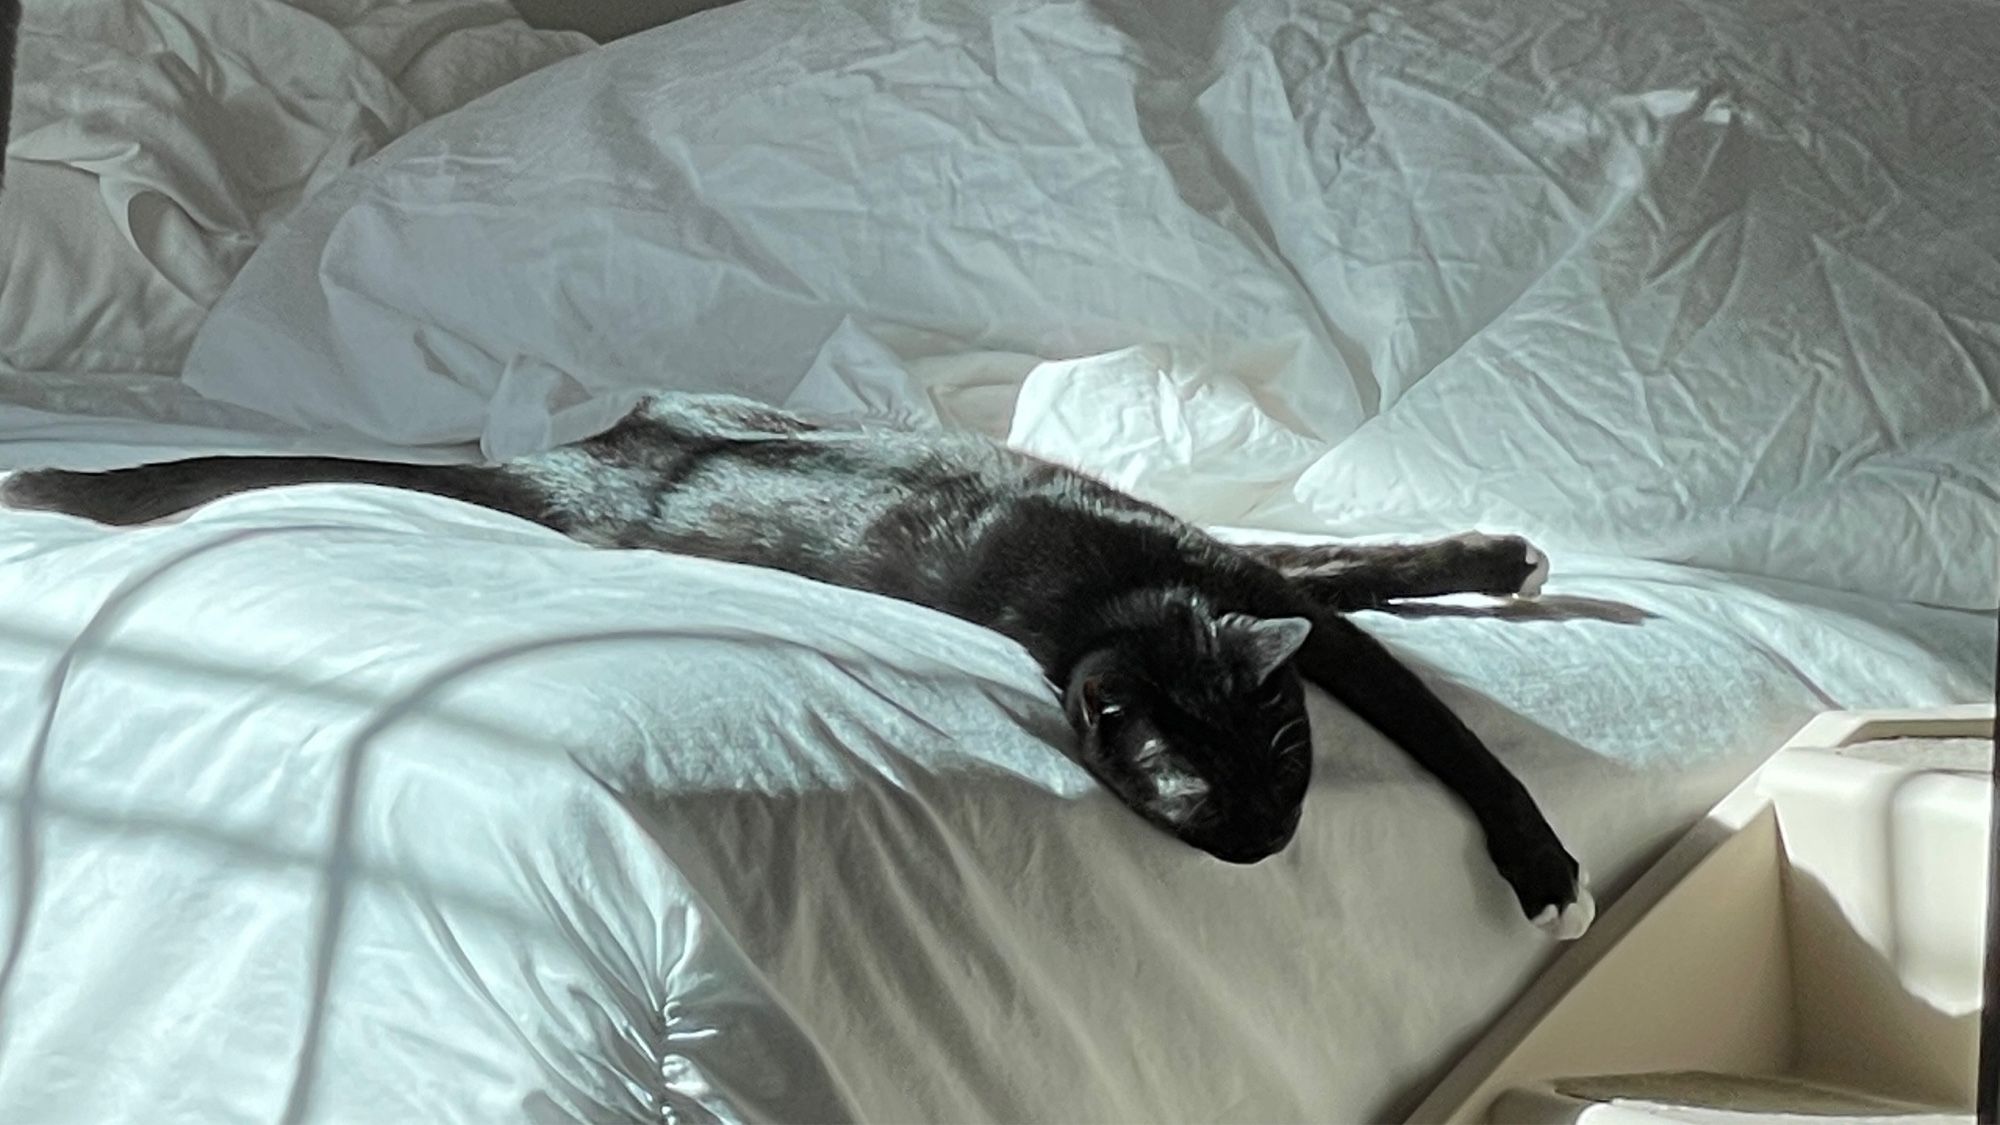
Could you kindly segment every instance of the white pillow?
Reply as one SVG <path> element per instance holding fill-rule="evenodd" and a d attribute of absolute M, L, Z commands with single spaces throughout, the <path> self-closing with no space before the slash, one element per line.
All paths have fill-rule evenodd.
<path fill-rule="evenodd" d="M 1082 468 L 1110 484 L 1199 524 L 1249 526 L 1266 521 L 1267 507 L 1325 447 L 1289 429 L 1258 404 L 1239 378 L 1208 370 L 1167 348 L 1150 345 L 1078 360 L 1044 363 L 1030 372 L 1021 385 L 1007 444 L 1056 462 Z"/>
<path fill-rule="evenodd" d="M 197 341 L 187 379 L 204 393 L 312 427 L 344 427 L 411 444 L 480 440 L 494 458 L 585 435 L 644 388 L 723 389 L 779 400 L 789 397 L 844 325 L 875 339 L 918 337 L 962 351 L 1063 359 L 1158 341 L 1226 366 L 1242 355 L 1287 357 L 1263 369 L 1264 389 L 1293 405 L 1299 431 L 1328 442 L 1362 420 L 1361 403 L 1315 306 L 1231 203 L 1219 171 L 1193 150 L 1155 148 L 1156 128 L 1180 129 L 1169 107 L 1134 103 L 1150 62 L 1139 45 L 1079 7 L 888 9 L 867 1 L 750 0 L 644 33 L 551 69 L 410 135 L 315 199 L 255 257 Z"/>
<path fill-rule="evenodd" d="M 175 374 L 201 320 L 266 230 L 305 196 L 389 139 L 518 75 L 589 47 L 579 34 L 529 30 L 504 0 L 298 0 L 290 5 L 216 0 L 68 0 L 25 5 L 5 187 L 0 208 L 0 374 Z"/>
<path fill-rule="evenodd" d="M 177 372 L 206 309 L 175 286 L 123 237 L 108 218 L 94 175 L 60 164 L 9 162 L 0 196 L 0 371 L 122 372 L 170 375 Z"/>
<path fill-rule="evenodd" d="M 1639 554 L 1955 606 L 1992 606 L 2000 541 L 2000 298 L 2000 118 L 1967 108 L 1989 71 L 2000 15 L 1973 5 L 1886 21 L 1873 0 L 1780 0 L 1691 20 L 1684 8 L 1609 0 L 1566 5 L 1396 1 L 1354 9 L 1286 1 L 884 6 L 864 0 L 745 0 L 560 65 L 407 137 L 324 192 L 258 253 L 198 337 L 187 379 L 205 394 L 297 423 L 412 444 L 478 440 L 496 458 L 583 436 L 648 388 L 721 389 L 923 416 L 921 366 L 954 369 L 936 350 L 1059 361 L 1161 345 L 1204 386 L 1239 379 L 1242 395 L 1186 399 L 1172 425 L 1194 434 L 1208 405 L 1269 415 L 1242 433 L 1290 434 L 1272 465 L 1318 462 L 1294 480 L 1161 445 L 1165 475 L 1127 458 L 1106 472 L 1216 500 L 1210 489 L 1269 488 L 1247 519 L 1304 531 L 1442 533 L 1477 525 L 1538 535 L 1574 549 Z M 1088 412 L 1089 395 L 1028 396 L 1030 407 Z M 861 390 L 835 394 L 822 376 L 846 371 Z M 866 343 L 923 339 L 919 355 Z"/>

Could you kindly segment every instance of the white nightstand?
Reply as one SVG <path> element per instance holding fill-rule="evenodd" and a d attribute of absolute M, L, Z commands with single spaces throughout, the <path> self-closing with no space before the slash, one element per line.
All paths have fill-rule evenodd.
<path fill-rule="evenodd" d="M 1819 1119 L 1971 1122 L 1976 1077 L 1983 963 L 1993 707 L 1976 705 L 1926 712 L 1831 712 L 1812 721 L 1634 884 L 1486 1035 L 1411 1116 L 1412 1122 L 1700 1122 Z"/>

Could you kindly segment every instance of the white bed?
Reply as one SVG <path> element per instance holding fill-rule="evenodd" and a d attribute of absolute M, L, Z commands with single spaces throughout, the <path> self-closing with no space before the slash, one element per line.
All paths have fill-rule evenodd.
<path fill-rule="evenodd" d="M 1313 1120 L 1378 1118 L 1410 1094 L 1554 952 L 1489 869 L 1468 820 L 1393 750 L 1332 706 L 1315 707 L 1320 755 L 1304 828 L 1287 853 L 1249 870 L 1222 865 L 1152 832 L 1063 757 L 1064 723 L 1032 663 L 1009 643 L 947 617 L 754 569 L 581 548 L 533 526 L 428 498 L 331 486 L 237 498 L 177 525 L 121 534 L 46 515 L 0 520 L 5 750 L 11 913 L 29 906 L 7 990 L 0 1100 L 9 1120 L 272 1120 L 287 1106 L 312 1120 L 831 1120 Z M 1451 617 L 1376 623 L 1400 647 L 1454 673 L 1447 696 L 1527 780 L 1582 859 L 1616 885 L 1827 698 L 1850 704 L 1971 695 L 1978 631 L 1940 611 L 1893 611 L 1803 590 L 1764 592 L 1662 566 L 1559 557 L 1550 606 L 1588 597 L 1654 613 L 1644 624 Z"/>
<path fill-rule="evenodd" d="M 815 409 L 982 428 L 1092 470 L 1232 536 L 1522 531 L 1552 548 L 1555 575 L 1538 603 L 1458 601 L 1362 621 L 1411 658 L 1524 779 L 1609 894 L 1817 709 L 1970 702 L 1990 683 L 2000 515 L 2000 217 L 1979 206 L 2000 174 L 2000 117 L 1970 112 L 1988 9 L 1938 6 L 1931 19 L 1873 26 L 1880 4 L 1643 5 L 939 4 L 746 0 L 554 65 L 412 131 L 274 219 L 143 411 L 74 373 L 33 372 L 0 394 L 0 457 L 89 468 L 193 451 L 310 448 L 429 458 L 498 457 L 586 434 L 645 389 L 732 389 Z M 320 486 L 241 496 L 160 526 L 117 532 L 58 516 L 0 512 L 0 1118 L 12 1120 L 1376 1120 L 1402 1111 L 1553 954 L 1484 860 L 1469 819 L 1381 738 L 1317 698 L 1315 783 L 1297 842 L 1255 868 L 1225 866 L 1149 830 L 1067 759 L 1063 717 L 1025 653 L 961 621 L 753 568 L 582 547 L 506 516 L 386 489 Z"/>

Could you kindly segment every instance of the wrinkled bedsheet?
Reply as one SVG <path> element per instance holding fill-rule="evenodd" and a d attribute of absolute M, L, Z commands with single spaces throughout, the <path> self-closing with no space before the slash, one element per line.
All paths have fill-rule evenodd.
<path fill-rule="evenodd" d="M 1297 843 L 1251 869 L 1220 864 L 1145 827 L 1066 758 L 1064 720 L 1031 660 L 1000 636 L 909 606 L 749 567 L 577 546 L 539 527 L 443 500 L 357 486 L 317 486 L 236 497 L 168 525 L 116 532 L 51 514 L 0 513 L 0 1116 L 10 1121 L 1103 1120 L 1362 1120 L 1402 1105 L 1553 952 L 1485 862 L 1469 819 L 1375 734 L 1316 697 L 1317 771 Z M 1365 616 L 1395 647 L 1447 675 L 1441 691 L 1523 776 L 1602 885 L 1615 886 L 1816 708 L 1978 698 L 1991 619 L 1629 561 L 1558 555 L 1548 595 L 1536 606 L 1447 601 L 1416 617 Z"/>

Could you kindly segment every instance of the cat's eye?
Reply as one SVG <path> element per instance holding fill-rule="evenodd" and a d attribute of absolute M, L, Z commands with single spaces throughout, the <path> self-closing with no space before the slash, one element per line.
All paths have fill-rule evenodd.
<path fill-rule="evenodd" d="M 1095 726 L 1116 720 L 1124 711 L 1123 705 L 1105 698 L 1103 680 L 1093 677 L 1083 681 L 1080 687 L 1084 714 L 1091 725 Z"/>
<path fill-rule="evenodd" d="M 1122 704 L 1107 702 L 1097 711 L 1095 724 L 1102 738 L 1115 738 L 1124 724 L 1125 708 Z"/>

